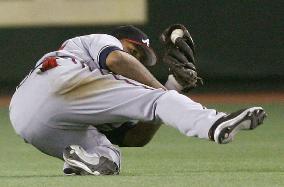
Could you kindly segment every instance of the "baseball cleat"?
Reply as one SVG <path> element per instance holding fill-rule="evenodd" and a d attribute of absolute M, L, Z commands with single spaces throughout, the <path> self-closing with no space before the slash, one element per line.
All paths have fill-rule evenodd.
<path fill-rule="evenodd" d="M 63 153 L 63 159 L 65 160 L 66 164 L 64 165 L 68 166 L 64 168 L 63 171 L 66 175 L 114 175 L 119 174 L 119 169 L 116 163 L 107 158 L 103 156 L 100 156 L 96 154 L 90 154 L 86 152 L 83 148 L 77 145 L 72 145 L 66 147 Z"/>
<path fill-rule="evenodd" d="M 267 115 L 262 107 L 253 107 L 251 108 L 243 109 L 222 117 L 217 120 L 210 129 L 208 134 L 209 138 L 219 144 L 225 144 L 231 142 L 236 134 L 241 130 L 248 130 L 253 129 L 257 127 L 261 124 L 262 124 L 264 120 Z"/>

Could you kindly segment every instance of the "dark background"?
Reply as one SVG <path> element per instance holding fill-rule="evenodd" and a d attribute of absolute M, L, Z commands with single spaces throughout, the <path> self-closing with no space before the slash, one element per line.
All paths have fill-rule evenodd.
<path fill-rule="evenodd" d="M 152 45 L 160 57 L 163 51 L 159 43 L 158 37 L 162 30 L 171 24 L 176 23 L 181 23 L 188 26 L 197 45 L 198 63 L 200 74 L 205 80 L 205 86 L 194 90 L 194 92 L 229 92 L 258 91 L 284 91 L 284 59 L 283 48 L 284 36 L 283 32 L 284 24 L 284 18 L 283 13 L 284 5 L 284 1 L 278 0 L 269 1 L 263 0 L 252 0 L 248 1 L 234 0 L 177 0 L 173 1 L 169 0 L 148 0 L 148 10 L 149 20 L 147 24 L 143 25 L 136 25 L 147 33 L 151 38 Z M 63 41 L 74 36 L 83 35 L 94 33 L 102 33 L 109 32 L 115 25 L 110 26 L 61 27 L 0 28 L 0 94 L 11 94 L 16 86 L 24 77 L 34 65 L 37 60 L 46 53 L 57 49 Z M 156 67 L 150 69 L 161 81 L 165 81 L 166 77 L 166 69 L 161 63 Z"/>

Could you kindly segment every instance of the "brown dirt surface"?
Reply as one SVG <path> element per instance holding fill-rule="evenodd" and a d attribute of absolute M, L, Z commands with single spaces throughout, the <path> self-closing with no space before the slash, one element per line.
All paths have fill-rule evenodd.
<path fill-rule="evenodd" d="M 220 103 L 229 104 L 247 104 L 260 103 L 264 104 L 275 103 L 284 103 L 284 92 L 256 92 L 254 93 L 223 93 L 219 94 L 217 93 L 197 94 L 189 95 L 190 98 L 197 102 L 208 104 Z"/>
<path fill-rule="evenodd" d="M 189 94 L 189 97 L 195 101 L 198 102 L 206 104 L 222 103 L 227 104 L 240 104 L 261 103 L 284 103 L 284 92 L 264 92 L 260 93 L 256 92 L 257 93 L 220 93 L 222 94 L 214 93 L 193 94 Z M 9 96 L 3 96 L 1 97 L 0 98 L 0 107 L 7 107 L 9 104 L 11 97 Z"/>
<path fill-rule="evenodd" d="M 8 106 L 11 98 L 10 96 L 1 96 L 0 99 L 0 107 L 4 107 Z"/>

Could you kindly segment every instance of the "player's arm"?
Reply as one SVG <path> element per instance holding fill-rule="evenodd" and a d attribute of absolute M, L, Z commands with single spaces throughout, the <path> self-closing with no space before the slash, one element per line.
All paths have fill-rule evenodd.
<path fill-rule="evenodd" d="M 136 58 L 129 54 L 123 51 L 118 50 L 114 50 L 116 51 L 112 51 L 107 57 L 106 60 L 106 64 L 109 69 L 110 70 L 115 73 L 121 75 L 139 82 L 154 88 L 161 88 L 165 90 L 167 89 L 145 68 L 145 66 L 140 63 Z"/>
<path fill-rule="evenodd" d="M 108 56 L 106 60 L 106 64 L 109 69 L 113 72 L 134 80 L 154 88 L 161 88 L 165 90 L 167 89 L 146 69 L 144 65 L 140 63 L 137 59 L 125 52 L 118 50 L 111 52 Z M 115 136 L 119 138 L 118 142 L 119 146 L 130 147 L 140 147 L 146 145 L 150 141 L 161 125 L 162 124 L 154 124 L 143 122 L 138 122 L 134 127 L 128 128 L 126 125 L 117 131 Z"/>

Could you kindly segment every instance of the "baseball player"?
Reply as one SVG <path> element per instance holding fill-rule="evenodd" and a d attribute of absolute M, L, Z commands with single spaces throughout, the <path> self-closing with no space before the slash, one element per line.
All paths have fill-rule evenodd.
<path fill-rule="evenodd" d="M 81 175 L 85 174 L 96 175 L 112 175 L 119 174 L 121 154 L 117 146 L 143 146 L 149 142 L 162 123 L 175 128 L 185 135 L 212 140 L 219 144 L 231 142 L 236 133 L 243 129 L 253 129 L 263 122 L 266 115 L 262 107 L 252 107 L 229 114 L 206 108 L 182 94 L 195 87 L 202 80 L 197 75 L 194 43 L 187 29 L 183 25 L 175 24 L 166 29 L 160 37 L 167 50 L 162 61 L 169 66 L 171 74 L 164 87 L 145 67 L 156 64 L 156 55 L 149 45 L 149 37 L 135 26 L 122 26 L 115 29 L 109 34 L 94 34 L 72 38 L 64 42 L 59 50 L 45 54 L 36 64 L 35 67 L 18 86 L 12 98 L 10 105 L 10 120 L 15 130 L 26 142 L 31 144 L 44 153 L 57 158 L 64 160 L 63 172 L 68 175 L 74 174 Z"/>

